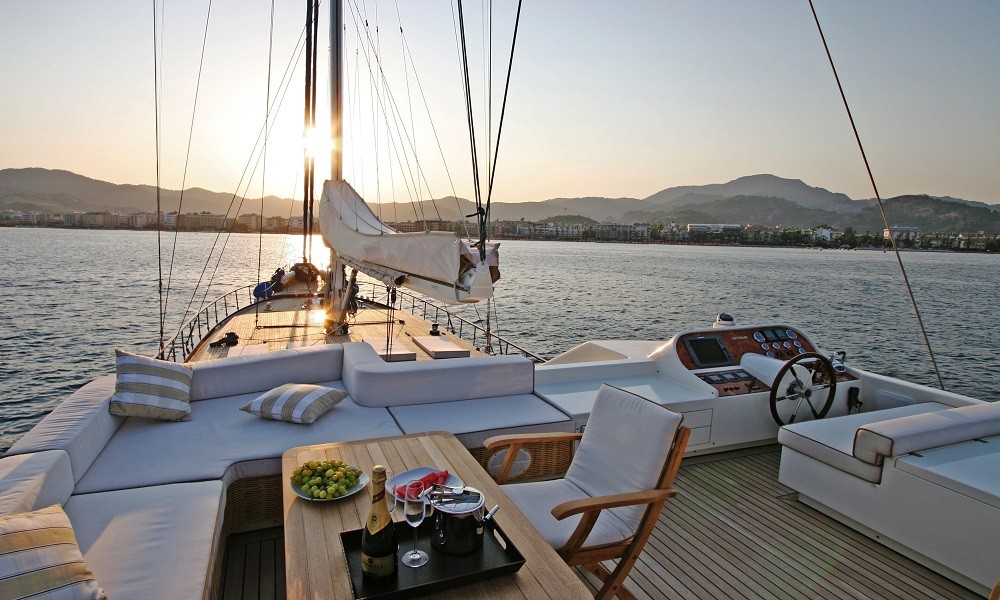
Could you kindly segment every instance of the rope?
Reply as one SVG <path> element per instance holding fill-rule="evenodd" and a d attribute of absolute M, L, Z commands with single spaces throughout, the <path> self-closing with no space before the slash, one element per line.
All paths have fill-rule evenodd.
<path fill-rule="evenodd" d="M 879 209 L 889 235 L 891 244 L 922 334 L 924 341 L 929 353 L 940 388 L 945 389 L 942 377 L 925 327 L 894 236 L 886 214 L 882 200 L 877 188 L 874 177 L 840 80 L 812 0 L 809 0 L 809 4 L 843 103 L 848 117 L 875 195 Z"/>

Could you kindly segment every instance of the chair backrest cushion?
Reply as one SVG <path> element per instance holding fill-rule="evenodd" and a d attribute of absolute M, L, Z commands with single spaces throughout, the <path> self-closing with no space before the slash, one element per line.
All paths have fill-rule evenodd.
<path fill-rule="evenodd" d="M 583 436 L 567 474 L 566 478 L 592 497 L 636 491 L 654 489 L 657 485 L 678 428 L 682 420 L 682 415 L 635 394 L 603 384 L 598 393 Z M 612 509 L 613 513 L 633 528 L 637 527 L 644 511 L 644 505 Z"/>

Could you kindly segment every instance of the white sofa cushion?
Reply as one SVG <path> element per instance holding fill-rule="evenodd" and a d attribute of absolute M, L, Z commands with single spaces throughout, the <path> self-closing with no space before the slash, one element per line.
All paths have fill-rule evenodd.
<path fill-rule="evenodd" d="M 651 401 L 626 391 L 608 386 L 601 386 L 585 430 L 565 478 L 592 497 L 656 488 L 676 431 L 682 420 L 683 416 Z M 642 505 L 610 509 L 632 531 L 636 530 L 646 507 Z"/>
<path fill-rule="evenodd" d="M 341 379 L 343 350 L 341 344 L 329 344 L 279 350 L 264 354 L 230 357 L 189 364 L 192 370 L 191 397 L 192 402 L 208 399 L 252 393 L 260 393 L 286 383 L 317 383 Z"/>
<path fill-rule="evenodd" d="M 240 409 L 246 412 L 268 419 L 309 425 L 348 396 L 347 391 L 310 384 L 285 384 L 268 391 Z"/>
<path fill-rule="evenodd" d="M 883 457 L 901 455 L 983 437 L 1000 435 L 1000 403 L 985 403 L 918 414 L 878 421 L 859 428 L 855 437 L 853 452 L 855 457 L 870 464 L 881 465 Z"/>
<path fill-rule="evenodd" d="M 64 450 L 53 450 L 10 456 L 0 459 L 0 515 L 32 511 L 56 504 L 63 504 L 72 495 L 74 483 L 69 455 Z"/>
<path fill-rule="evenodd" d="M 98 586 L 94 575 L 81 554 L 70 520 L 60 506 L 54 505 L 37 511 L 4 516 L 0 516 L 0 598 L 11 599 L 44 598 L 54 600 L 106 600 L 107 596 Z"/>
<path fill-rule="evenodd" d="M 190 413 L 190 400 L 191 369 L 184 365 L 139 355 L 116 349 L 116 371 L 117 375 L 115 391 L 110 401 L 109 410 L 113 415 L 140 417 L 171 421 L 188 420 Z"/>
<path fill-rule="evenodd" d="M 72 496 L 64 508 L 73 524 L 81 551 L 110 599 L 199 599 L 205 597 L 210 584 L 211 571 L 223 521 L 225 490 L 222 481 L 206 481 Z"/>
<path fill-rule="evenodd" d="M 882 467 L 856 459 L 853 454 L 855 435 L 859 428 L 870 423 L 892 418 L 948 409 L 948 406 L 937 403 L 922 403 L 880 411 L 867 412 L 831 418 L 802 422 L 784 426 L 779 429 L 778 436 L 779 443 L 807 456 L 872 483 L 880 483 Z"/>
<path fill-rule="evenodd" d="M 303 445 L 398 435 L 402 433 L 386 409 L 361 407 L 348 398 L 306 428 L 299 424 L 265 420 L 239 410 L 254 398 L 254 394 L 246 394 L 192 403 L 192 420 L 184 422 L 160 422 L 129 418 L 77 485 L 76 494 L 181 482 L 221 479 L 236 462 L 254 463 L 260 459 L 278 459 L 287 448 Z M 325 382 L 323 386 L 344 389 L 340 382 Z M 280 461 L 275 460 L 272 464 L 276 473 L 280 473 Z"/>
<path fill-rule="evenodd" d="M 67 452 L 71 462 L 74 480 L 79 481 L 125 418 L 109 414 L 108 405 L 115 386 L 115 375 L 107 375 L 88 383 L 67 398 L 9 449 L 5 456 L 59 449 Z"/>
<path fill-rule="evenodd" d="M 359 405 L 373 407 L 386 407 L 533 393 L 533 363 L 525 357 L 510 355 L 460 358 L 438 361 L 419 361 L 386 363 L 368 343 L 344 343 L 344 358 L 343 381 L 351 396 Z"/>
<path fill-rule="evenodd" d="M 503 491 L 536 528 L 552 547 L 558 549 L 565 545 L 580 521 L 582 515 L 573 515 L 560 521 L 553 517 L 551 511 L 555 506 L 563 502 L 586 498 L 590 496 L 565 478 L 549 481 L 509 484 L 502 486 Z M 611 511 L 606 510 L 601 513 L 585 543 L 585 547 L 620 542 L 633 535 L 634 529 L 623 522 Z"/>
<path fill-rule="evenodd" d="M 468 448 L 480 448 L 488 437 L 510 433 L 525 433 L 539 431 L 574 431 L 574 424 L 569 417 L 540 398 L 531 394 L 455 401 L 451 402 L 390 407 L 390 412 L 404 433 L 411 434 L 432 431 L 446 431 L 453 434 Z"/>

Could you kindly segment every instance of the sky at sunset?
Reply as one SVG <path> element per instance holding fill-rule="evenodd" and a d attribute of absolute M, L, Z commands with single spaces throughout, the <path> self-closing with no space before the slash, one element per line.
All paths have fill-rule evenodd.
<path fill-rule="evenodd" d="M 514 202 L 578 196 L 645 197 L 667 187 L 725 182 L 747 174 L 771 173 L 863 199 L 874 196 L 806 0 L 732 1 L 528 1 L 522 9 L 493 199 Z M 814 0 L 882 196 L 923 193 L 1000 203 L 1000 1 Z M 39 167 L 68 170 L 114 183 L 156 183 L 153 3 L 130 0 L 0 1 L 0 168 Z M 165 188 L 198 187 L 227 192 L 239 192 L 301 198 L 303 57 L 294 62 L 304 23 L 304 1 L 276 1 L 268 101 L 269 1 L 213 0 L 199 87 L 199 67 L 208 0 L 156 2 L 161 43 L 161 183 Z M 355 1 L 345 3 L 346 39 L 345 175 L 371 202 L 447 196 L 473 197 L 469 142 L 452 4 L 437 0 Z M 490 46 L 482 1 L 464 5 L 474 110 L 481 161 L 495 141 L 516 1 L 494 0 Z M 269 103 L 282 105 L 267 118 L 271 132 L 264 162 L 253 151 Z M 329 1 L 321 7 L 321 77 L 327 68 Z M 320 88 L 320 126 L 327 131 L 327 84 Z M 400 26 L 417 71 L 405 69 Z M 492 88 L 486 88 L 486 54 L 492 55 Z M 492 97 L 492 134 L 486 134 L 487 98 Z M 322 157 L 317 176 L 328 177 L 328 160 Z M 380 105 L 394 107 L 388 119 L 374 109 Z M 291 61 L 291 86 L 280 83 Z M 381 101 L 371 93 L 374 78 Z"/>

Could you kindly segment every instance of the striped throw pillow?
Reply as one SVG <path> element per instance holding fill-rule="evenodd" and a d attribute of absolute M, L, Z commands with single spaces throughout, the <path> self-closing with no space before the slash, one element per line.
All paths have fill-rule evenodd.
<path fill-rule="evenodd" d="M 241 410 L 267 419 L 306 424 L 310 424 L 346 398 L 348 393 L 344 391 L 310 384 L 287 384 L 275 388 L 263 394 L 245 406 Z"/>
<path fill-rule="evenodd" d="M 0 517 L 0 599 L 44 598 L 102 600 L 107 598 L 81 554 L 69 519 L 59 504 L 44 509 Z"/>
<path fill-rule="evenodd" d="M 116 350 L 116 368 L 117 376 L 115 392 L 110 400 L 109 412 L 116 415 L 141 417 L 171 421 L 185 421 L 190 419 L 190 391 L 192 371 L 189 367 L 176 363 L 154 359 L 120 350 Z"/>

